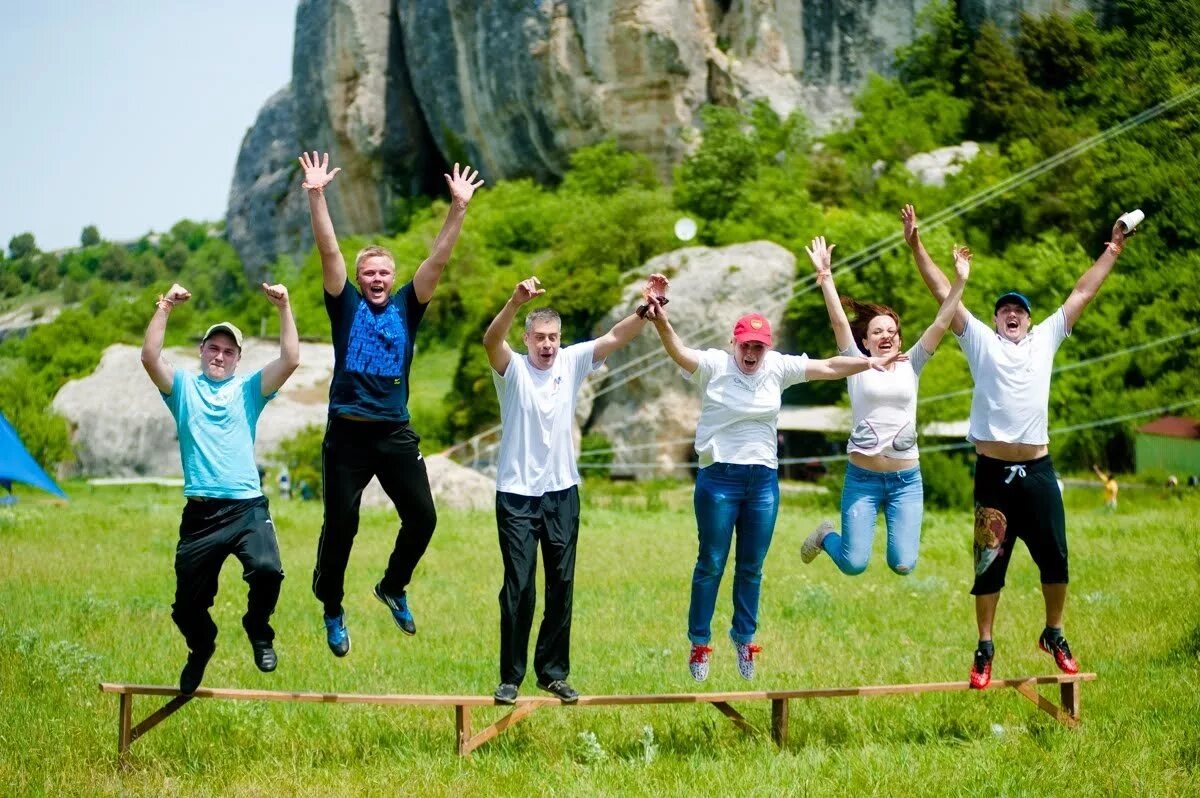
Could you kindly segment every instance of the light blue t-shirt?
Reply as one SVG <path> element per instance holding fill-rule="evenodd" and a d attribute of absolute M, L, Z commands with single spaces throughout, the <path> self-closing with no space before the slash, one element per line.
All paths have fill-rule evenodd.
<path fill-rule="evenodd" d="M 254 452 L 254 443 L 258 418 L 268 402 L 278 394 L 262 397 L 262 370 L 245 377 L 236 375 L 220 383 L 176 368 L 170 395 L 163 394 L 163 399 L 176 421 L 183 468 L 185 496 L 237 499 L 255 498 L 262 495 Z"/>

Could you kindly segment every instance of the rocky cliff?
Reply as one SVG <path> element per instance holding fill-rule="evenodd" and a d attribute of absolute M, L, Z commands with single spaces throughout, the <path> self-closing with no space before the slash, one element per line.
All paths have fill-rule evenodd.
<path fill-rule="evenodd" d="M 342 233 L 384 230 L 396 199 L 441 189 L 440 175 L 448 161 L 470 162 L 489 180 L 528 175 L 547 180 L 562 174 L 571 150 L 608 138 L 652 157 L 666 176 L 694 137 L 700 108 L 709 103 L 737 105 L 764 98 L 781 116 L 799 108 L 821 130 L 850 112 L 850 97 L 870 72 L 891 72 L 893 51 L 916 36 L 918 14 L 928 0 L 411 0 L 302 0 L 297 11 L 292 83 L 269 101 L 243 142 L 231 191 L 227 222 L 230 240 L 241 254 L 252 281 L 260 280 L 277 254 L 302 252 L 308 245 L 307 220 L 295 157 L 302 149 L 327 151 L 344 172 L 329 199 L 336 226 Z M 1020 13 L 1107 6 L 1112 0 L 957 0 L 958 13 L 973 27 L 990 19 L 1012 31 Z"/>

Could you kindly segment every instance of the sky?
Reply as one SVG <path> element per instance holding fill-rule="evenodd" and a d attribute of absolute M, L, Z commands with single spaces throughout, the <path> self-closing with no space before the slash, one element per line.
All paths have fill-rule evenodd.
<path fill-rule="evenodd" d="M 169 228 L 180 219 L 223 220 L 235 163 L 242 139 L 265 101 L 290 80 L 296 0 L 38 0 L 0 0 L 0 114 L 0 150 L 8 162 L 9 183 L 0 195 L 0 246 L 6 250 L 11 236 L 30 231 L 43 251 L 78 245 L 82 228 L 94 223 L 105 240 L 128 240 Z"/>

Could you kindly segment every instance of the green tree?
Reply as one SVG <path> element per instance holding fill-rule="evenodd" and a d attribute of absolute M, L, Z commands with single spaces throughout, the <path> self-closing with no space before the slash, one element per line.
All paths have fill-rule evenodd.
<path fill-rule="evenodd" d="M 36 254 L 38 251 L 33 233 L 27 232 L 11 237 L 8 245 L 9 253 L 9 257 L 14 260 L 22 259 Z"/>
<path fill-rule="evenodd" d="M 82 247 L 89 247 L 101 243 L 101 238 L 98 229 L 95 225 L 88 225 L 83 228 L 81 232 L 80 242 Z"/>

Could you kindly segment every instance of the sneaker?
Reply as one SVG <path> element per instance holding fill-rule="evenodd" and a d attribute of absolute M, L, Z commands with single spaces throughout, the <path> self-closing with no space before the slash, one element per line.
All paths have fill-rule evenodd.
<path fill-rule="evenodd" d="M 987 655 L 984 651 L 977 649 L 974 653 L 974 658 L 969 678 L 969 688 L 980 690 L 987 688 L 991 680 L 992 657 Z"/>
<path fill-rule="evenodd" d="M 802 545 L 801 552 L 801 558 L 803 563 L 811 563 L 823 549 L 823 540 L 834 530 L 834 526 L 832 522 L 825 520 L 807 537 Z"/>
<path fill-rule="evenodd" d="M 499 684 L 494 693 L 494 699 L 497 704 L 510 705 L 514 705 L 518 695 L 518 689 L 517 685 L 508 683 Z"/>
<path fill-rule="evenodd" d="M 335 617 L 323 616 L 328 646 L 334 655 L 340 658 L 345 656 L 349 653 L 351 646 L 351 640 L 345 622 L 344 611 Z"/>
<path fill-rule="evenodd" d="M 711 646 L 699 644 L 692 644 L 689 660 L 689 668 L 692 678 L 698 682 L 702 682 L 706 680 L 709 674 L 709 660 L 712 650 Z"/>
<path fill-rule="evenodd" d="M 277 656 L 273 646 L 272 641 L 250 640 L 256 667 L 263 672 L 271 672 L 275 670 L 277 666 Z"/>
<path fill-rule="evenodd" d="M 739 673 L 743 679 L 750 680 L 754 679 L 756 667 L 754 660 L 755 655 L 761 652 L 761 647 L 754 643 L 744 644 L 735 642 L 734 645 L 736 650 Z"/>
<path fill-rule="evenodd" d="M 213 653 L 214 649 L 210 648 L 205 651 L 189 651 L 186 663 L 181 672 L 180 679 L 180 692 L 185 695 L 192 695 L 200 685 L 206 666 Z"/>
<path fill-rule="evenodd" d="M 560 679 L 544 683 L 539 681 L 537 685 L 539 689 L 549 692 L 558 697 L 565 703 L 569 704 L 574 703 L 578 700 L 579 693 L 564 680 Z"/>
<path fill-rule="evenodd" d="M 397 597 L 389 596 L 382 591 L 382 583 L 378 583 L 374 589 L 374 595 L 390 609 L 393 619 L 402 632 L 411 636 L 416 634 L 415 621 L 407 603 L 406 590 Z"/>
<path fill-rule="evenodd" d="M 1049 638 L 1044 631 L 1039 639 L 1038 644 L 1042 650 L 1053 655 L 1057 666 L 1063 672 L 1069 674 L 1075 674 L 1079 672 L 1079 665 L 1073 657 L 1066 639 L 1060 636 L 1056 639 Z"/>

